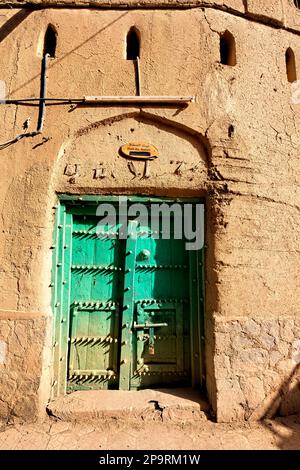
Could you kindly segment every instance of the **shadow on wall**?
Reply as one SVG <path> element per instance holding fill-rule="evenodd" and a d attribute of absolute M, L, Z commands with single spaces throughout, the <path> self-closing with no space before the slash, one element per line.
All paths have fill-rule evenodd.
<path fill-rule="evenodd" d="M 274 436 L 277 446 L 283 450 L 298 450 L 300 447 L 300 374 L 300 364 L 297 364 L 291 373 L 283 383 L 274 396 L 265 414 L 263 424 Z M 271 421 L 270 418 L 276 418 L 275 421 Z"/>
<path fill-rule="evenodd" d="M 28 9 L 22 9 L 12 16 L 5 24 L 1 26 L 0 31 L 0 43 L 15 29 L 21 24 L 21 22 L 25 20 L 32 12 L 32 10 Z"/>
<path fill-rule="evenodd" d="M 118 17 L 109 23 L 104 26 L 84 41 L 80 43 L 68 52 L 66 53 L 61 57 L 55 60 L 55 62 L 49 65 L 49 69 L 53 67 L 58 65 L 60 63 L 70 55 L 79 49 L 84 45 L 90 41 L 107 29 L 120 20 L 130 12 L 126 12 L 124 13 L 123 13 Z M 19 91 L 29 84 L 30 83 L 34 81 L 35 79 L 40 77 L 39 73 L 30 78 L 15 89 L 11 91 L 11 95 Z"/>
<path fill-rule="evenodd" d="M 294 368 L 290 374 L 285 380 L 274 396 L 266 412 L 265 417 L 285 416 L 293 414 L 300 413 L 300 377 L 299 373 L 300 369 L 300 364 L 297 364 Z"/>

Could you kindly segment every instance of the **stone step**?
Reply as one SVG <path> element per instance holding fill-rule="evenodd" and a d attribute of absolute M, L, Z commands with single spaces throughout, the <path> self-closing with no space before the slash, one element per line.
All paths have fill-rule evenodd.
<path fill-rule="evenodd" d="M 118 419 L 135 420 L 139 418 L 145 420 L 169 420 L 177 422 L 198 421 L 207 420 L 207 415 L 209 411 L 209 406 L 204 397 L 197 391 L 190 389 L 162 389 L 158 390 L 146 389 L 139 391 L 99 390 L 95 391 L 77 391 L 68 395 L 62 396 L 49 403 L 47 408 L 48 414 L 61 420 L 71 422 L 76 422 L 99 419 Z"/>

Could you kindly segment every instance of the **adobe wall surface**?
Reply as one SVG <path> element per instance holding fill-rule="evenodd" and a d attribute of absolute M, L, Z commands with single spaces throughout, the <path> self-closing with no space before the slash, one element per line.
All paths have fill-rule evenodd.
<path fill-rule="evenodd" d="M 1 370 L 0 379 L 0 417 L 10 424 L 17 418 L 27 419 L 29 421 L 35 420 L 42 412 L 40 403 L 44 398 L 40 389 L 40 385 L 42 373 L 43 353 L 45 340 L 46 320 L 41 314 L 33 312 L 27 315 L 14 311 L 7 312 L 0 310 L 0 366 Z"/>
<path fill-rule="evenodd" d="M 49 59 L 47 97 L 79 98 L 85 95 L 136 95 L 134 64 L 125 60 L 125 36 L 133 24 L 141 33 L 141 74 L 143 95 L 196 95 L 196 101 L 185 108 L 120 106 L 108 107 L 64 104 L 47 106 L 43 134 L 1 147 L 0 201 L 1 209 L 0 255 L 1 259 L 0 296 L 2 335 L 7 354 L 1 365 L 13 396 L 3 384 L 1 414 L 5 419 L 9 409 L 24 420 L 36 417 L 49 397 L 51 361 L 51 250 L 57 192 L 80 194 L 113 194 L 194 195 L 205 196 L 207 204 L 206 309 L 206 355 L 208 395 L 219 420 L 248 419 L 262 414 L 297 366 L 297 356 L 300 303 L 299 288 L 300 243 L 299 230 L 299 127 L 300 105 L 291 104 L 292 91 L 286 75 L 285 52 L 289 46 L 295 51 L 297 67 L 300 71 L 299 35 L 282 27 L 268 24 L 217 8 L 196 8 L 188 9 L 66 9 L 0 9 L 0 79 L 5 81 L 9 98 L 39 97 L 43 38 L 49 22 L 58 30 L 56 59 Z M 160 149 L 160 161 L 150 164 L 150 177 L 144 178 L 138 164 L 136 176 L 119 156 L 119 147 L 133 137 L 153 143 Z M 35 131 L 39 107 L 5 104 L 0 106 L 1 121 L 0 144 L 23 132 L 23 123 L 29 119 L 29 131 Z M 237 66 L 230 67 L 219 64 L 219 34 L 228 29 L 236 38 Z M 28 322 L 22 348 L 26 347 L 20 363 L 16 352 L 17 332 L 21 328 Z M 37 312 L 36 320 L 12 320 L 9 311 L 22 312 L 29 317 Z M 248 1 L 248 10 L 258 15 L 255 5 L 264 3 Z M 230 0 L 231 8 L 242 11 L 242 2 Z M 95 179 L 95 168 L 104 167 L 103 177 Z M 279 2 L 274 2 L 274 17 L 280 18 Z M 290 17 L 297 24 L 299 12 L 294 9 Z M 281 410 L 288 411 L 283 391 Z M 283 2 L 285 19 L 291 3 Z M 268 15 L 262 5 L 259 16 Z M 31 358 L 32 350 L 36 351 L 36 358 Z"/>
<path fill-rule="evenodd" d="M 265 319 L 267 318 L 238 318 L 225 321 L 218 319 L 213 326 L 214 345 L 212 349 L 209 341 L 207 345 L 208 369 L 215 371 L 216 381 L 216 389 L 214 390 L 216 414 L 220 422 L 247 420 L 258 420 L 265 417 L 282 416 L 299 413 L 299 399 L 300 321 L 299 317 Z"/>
<path fill-rule="evenodd" d="M 23 6 L 30 9 L 57 8 L 72 8 L 76 9 L 80 8 L 115 9 L 176 9 L 203 8 L 211 8 L 228 12 L 267 24 L 270 24 L 299 32 L 300 28 L 300 13 L 295 7 L 294 0 L 255 0 L 74 0 L 0 0 L 0 7 L 4 8 L 7 6 L 14 8 L 19 8 Z"/>

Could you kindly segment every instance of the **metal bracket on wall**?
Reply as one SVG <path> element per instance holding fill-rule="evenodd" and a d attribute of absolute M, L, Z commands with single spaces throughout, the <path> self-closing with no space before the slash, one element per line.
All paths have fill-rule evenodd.
<path fill-rule="evenodd" d="M 195 96 L 84 96 L 84 103 L 103 104 L 114 104 L 118 103 L 127 104 L 157 104 L 182 105 L 187 105 L 190 103 L 195 102 Z"/>

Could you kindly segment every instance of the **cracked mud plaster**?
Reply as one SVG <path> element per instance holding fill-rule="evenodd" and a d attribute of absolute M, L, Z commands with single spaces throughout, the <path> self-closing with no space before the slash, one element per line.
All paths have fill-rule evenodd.
<path fill-rule="evenodd" d="M 267 417 L 298 413 L 300 409 L 300 366 L 299 355 L 300 319 L 289 318 L 285 319 L 265 319 L 261 318 L 249 319 L 242 318 L 225 322 L 217 320 L 215 324 L 214 343 L 214 366 L 216 378 L 217 410 L 217 421 L 255 420 Z"/>
<path fill-rule="evenodd" d="M 0 340 L 0 365 L 1 365 L 5 364 L 6 360 L 6 356 L 7 348 L 6 342 L 2 340 Z"/>
<path fill-rule="evenodd" d="M 267 420 L 262 423 L 250 423 L 220 424 L 209 421 L 195 422 L 186 421 L 178 423 L 153 420 L 137 422 L 127 421 L 122 419 L 106 421 L 87 421 L 80 423 L 65 422 L 53 419 L 47 419 L 42 423 L 2 427 L 0 446 L 0 450 L 32 450 L 89 450 L 100 449 L 111 450 L 115 449 L 134 450 L 156 449 L 201 450 L 277 450 L 298 450 L 300 425 L 295 417 L 273 420 Z"/>
<path fill-rule="evenodd" d="M 206 202 L 206 285 L 205 324 L 215 315 L 231 331 L 217 332 L 218 323 L 206 330 L 206 382 L 210 400 L 219 420 L 251 419 L 266 410 L 269 397 L 278 393 L 299 353 L 297 347 L 299 336 L 287 326 L 291 318 L 297 324 L 300 308 L 299 283 L 300 250 L 299 135 L 300 106 L 291 104 L 291 88 L 286 75 L 285 53 L 288 46 L 294 50 L 299 70 L 299 13 L 288 0 L 266 2 L 233 0 L 158 2 L 133 1 L 126 1 L 127 9 L 107 8 L 126 5 L 121 0 L 102 2 L 95 0 L 94 5 L 104 8 L 92 8 L 89 2 L 73 2 L 70 8 L 30 9 L 26 15 L 20 15 L 21 8 L 6 8 L 1 1 L 0 20 L 1 48 L 0 65 L 10 98 L 38 97 L 40 92 L 41 57 L 39 53 L 47 25 L 52 23 L 58 32 L 56 58 L 49 61 L 47 92 L 50 97 L 78 97 L 96 95 L 136 95 L 134 63 L 125 59 L 125 37 L 130 28 L 135 24 L 141 34 L 141 73 L 143 94 L 153 96 L 196 96 L 196 101 L 185 108 L 77 106 L 70 111 L 70 105 L 47 106 L 44 132 L 49 140 L 42 146 L 31 136 L 1 151 L 0 308 L 5 312 L 51 312 L 51 250 L 57 193 L 82 194 L 140 194 L 177 197 L 188 196 L 204 197 Z M 51 359 L 43 354 L 46 335 L 43 320 L 14 320 L 0 316 L 1 340 L 7 343 L 6 363 L 1 365 L 0 405 L 1 415 L 34 419 L 42 402 L 39 397 L 40 389 L 47 396 L 50 379 L 44 380 L 42 373 L 51 369 Z M 0 109 L 1 121 L 0 138 L 3 143 L 18 133 L 26 120 L 30 119 L 30 126 L 37 122 L 38 107 L 3 105 Z M 119 154 L 120 147 L 132 140 L 150 142 L 159 149 L 159 157 L 146 170 L 137 164 L 134 172 L 145 176 L 136 178 Z M 220 34 L 227 30 L 235 37 L 237 65 L 231 68 L 220 64 Z M 296 393 L 283 393 L 278 410 L 283 414 L 296 405 Z M 64 173 L 67 166 L 73 174 L 74 165 L 80 165 L 80 174 L 68 177 Z M 261 335 L 263 323 L 272 318 L 270 330 Z M 250 364 L 251 376 L 242 368 L 244 362 Z M 241 318 L 237 327 L 231 318 Z M 252 336 L 247 333 L 250 326 L 254 332 Z"/>
<path fill-rule="evenodd" d="M 294 11 L 294 7 L 291 0 L 271 0 L 267 3 L 263 0 L 105 0 L 95 0 L 91 1 L 87 0 L 14 0 L 0 0 L 0 6 L 5 4 L 11 6 L 19 7 L 23 5 L 37 5 L 47 7 L 55 7 L 59 6 L 73 8 L 80 7 L 84 7 L 88 8 L 92 6 L 105 9 L 110 8 L 144 9 L 163 8 L 173 9 L 188 8 L 200 8 L 202 7 L 216 9 L 229 12 L 240 16 L 244 15 L 251 18 L 277 26 L 280 25 L 285 25 L 285 18 L 292 19 Z"/>
<path fill-rule="evenodd" d="M 28 421 L 32 421 L 36 419 L 40 411 L 39 394 L 39 389 L 41 373 L 41 358 L 43 349 L 45 332 L 45 318 L 33 320 L 0 320 L 0 419 L 9 422 L 24 420 Z"/>

